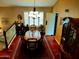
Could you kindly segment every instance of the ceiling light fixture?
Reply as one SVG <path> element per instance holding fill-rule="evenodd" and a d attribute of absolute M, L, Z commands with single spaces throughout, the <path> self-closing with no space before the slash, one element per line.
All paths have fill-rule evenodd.
<path fill-rule="evenodd" d="M 34 1 L 34 6 L 33 11 L 35 12 L 36 11 L 35 4 L 35 0 Z"/>

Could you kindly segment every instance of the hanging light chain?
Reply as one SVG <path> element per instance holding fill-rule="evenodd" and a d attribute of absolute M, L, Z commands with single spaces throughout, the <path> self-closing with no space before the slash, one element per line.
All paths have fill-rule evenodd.
<path fill-rule="evenodd" d="M 35 0 L 34 1 L 34 7 L 33 11 L 35 12 L 36 11 L 35 4 Z"/>

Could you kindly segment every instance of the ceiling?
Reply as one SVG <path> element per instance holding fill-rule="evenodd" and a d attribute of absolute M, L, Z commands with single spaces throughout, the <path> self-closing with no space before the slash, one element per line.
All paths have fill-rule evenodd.
<path fill-rule="evenodd" d="M 34 5 L 34 0 L 0 0 L 0 7 L 6 7 L 13 6 L 17 6 L 30 7 L 35 7 L 33 6 L 40 7 L 50 7 L 54 5 L 57 1 L 58 0 L 35 0 L 35 4 Z"/>

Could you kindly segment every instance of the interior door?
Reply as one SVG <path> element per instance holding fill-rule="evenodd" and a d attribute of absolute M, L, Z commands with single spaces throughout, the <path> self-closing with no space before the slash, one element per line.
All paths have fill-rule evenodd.
<path fill-rule="evenodd" d="M 55 23 L 56 13 L 47 13 L 46 16 L 46 23 L 47 21 L 46 30 L 46 35 L 54 35 L 55 31 Z"/>

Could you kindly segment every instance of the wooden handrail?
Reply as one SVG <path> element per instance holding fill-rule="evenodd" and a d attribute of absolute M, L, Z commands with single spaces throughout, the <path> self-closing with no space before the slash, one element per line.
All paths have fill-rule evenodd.
<path fill-rule="evenodd" d="M 15 23 L 15 22 L 5 31 L 6 33 Z"/>

